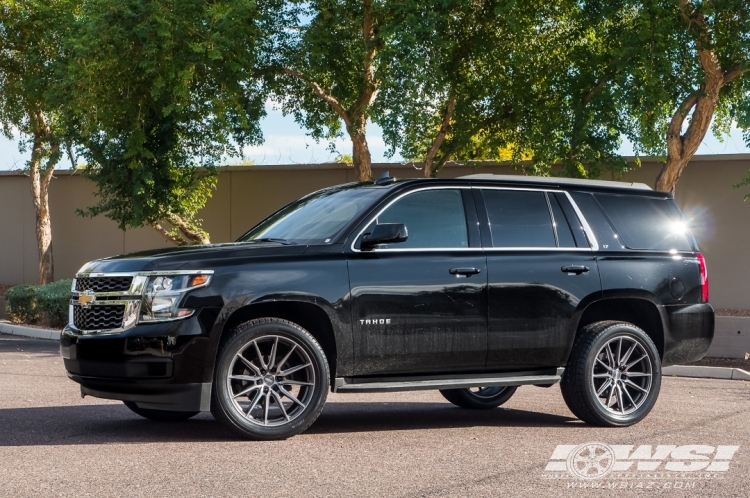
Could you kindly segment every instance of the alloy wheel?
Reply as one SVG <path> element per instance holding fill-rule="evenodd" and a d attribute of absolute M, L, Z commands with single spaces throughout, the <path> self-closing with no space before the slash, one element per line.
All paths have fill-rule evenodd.
<path fill-rule="evenodd" d="M 652 384 L 653 366 L 650 358 L 644 346 L 634 338 L 627 336 L 621 336 L 610 339 L 602 346 L 595 357 L 594 366 L 592 373 L 592 385 L 596 398 L 603 408 L 614 415 L 627 415 L 636 411 L 648 398 Z"/>
<path fill-rule="evenodd" d="M 290 423 L 301 415 L 310 403 L 313 397 L 315 382 L 315 371 L 309 355 L 301 345 L 289 338 L 276 335 L 265 335 L 252 340 L 236 353 L 231 363 L 226 381 L 234 409 L 249 422 L 262 426 L 272 427 Z"/>

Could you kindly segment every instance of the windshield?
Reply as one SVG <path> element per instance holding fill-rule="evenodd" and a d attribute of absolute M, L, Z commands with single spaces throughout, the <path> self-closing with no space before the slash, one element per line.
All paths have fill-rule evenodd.
<path fill-rule="evenodd" d="M 326 189 L 312 194 L 290 204 L 265 220 L 237 240 L 243 242 L 264 239 L 272 239 L 279 242 L 302 244 L 328 243 L 348 223 L 383 194 L 383 188 L 355 186 L 349 186 Z"/>

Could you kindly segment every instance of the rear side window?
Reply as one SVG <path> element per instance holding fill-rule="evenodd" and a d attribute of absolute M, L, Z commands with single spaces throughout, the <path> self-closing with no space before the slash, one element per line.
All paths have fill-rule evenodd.
<path fill-rule="evenodd" d="M 408 233 L 408 239 L 404 242 L 386 246 L 399 249 L 404 248 L 463 248 L 469 246 L 467 226 L 462 195 L 460 190 L 446 189 L 435 189 L 415 192 L 407 195 L 396 201 L 377 217 L 377 223 L 402 223 L 406 226 Z"/>
<path fill-rule="evenodd" d="M 606 194 L 595 194 L 595 197 L 613 224 L 619 235 L 622 242 L 630 249 L 653 250 L 671 250 L 688 251 L 692 250 L 691 246 L 687 237 L 687 226 L 677 207 L 668 199 L 660 199 L 641 196 Z"/>
<path fill-rule="evenodd" d="M 489 218 L 493 247 L 556 247 L 555 235 L 549 208 L 546 197 L 544 192 L 504 190 L 483 189 L 482 193 Z"/>

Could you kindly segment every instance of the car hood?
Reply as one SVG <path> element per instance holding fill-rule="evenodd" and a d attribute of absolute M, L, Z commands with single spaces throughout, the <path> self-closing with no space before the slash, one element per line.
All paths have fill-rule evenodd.
<path fill-rule="evenodd" d="M 260 258 L 270 258 L 300 255 L 307 249 L 307 245 L 285 245 L 273 242 L 237 242 L 231 243 L 179 247 L 151 250 L 116 256 L 92 261 L 86 264 L 80 269 L 78 273 L 108 273 L 154 271 L 169 271 L 203 269 L 212 269 L 216 266 L 221 266 L 237 259 Z"/>

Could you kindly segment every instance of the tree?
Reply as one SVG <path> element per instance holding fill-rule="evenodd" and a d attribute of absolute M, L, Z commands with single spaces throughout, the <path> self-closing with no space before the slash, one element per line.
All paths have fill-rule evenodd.
<path fill-rule="evenodd" d="M 599 39 L 590 36 L 592 25 L 577 2 L 505 2 L 483 0 L 461 2 L 401 3 L 394 11 L 392 42 L 386 50 L 391 66 L 388 79 L 383 81 L 374 119 L 382 126 L 392 154 L 398 148 L 406 159 L 424 161 L 425 176 L 434 176 L 447 160 L 509 160 L 530 174 L 550 174 L 554 167 L 563 165 L 556 173 L 572 176 L 599 176 L 604 168 L 622 170 L 626 162 L 617 156 L 621 133 L 626 129 L 609 97 L 593 99 L 609 91 L 604 88 L 618 72 L 610 68 Z"/>
<path fill-rule="evenodd" d="M 598 41 L 612 77 L 600 80 L 606 89 L 593 96 L 592 103 L 609 109 L 607 121 L 616 127 L 633 142 L 637 152 L 663 156 L 665 161 L 654 186 L 658 190 L 674 193 L 677 182 L 711 126 L 718 137 L 728 133 L 733 121 L 746 129 L 750 128 L 748 107 L 750 90 L 747 74 L 750 67 L 750 4 L 741 0 L 611 0 L 584 4 L 581 9 L 597 27 L 590 35 Z"/>
<path fill-rule="evenodd" d="M 387 37 L 391 42 L 384 51 L 390 65 L 388 75 L 381 85 L 380 96 L 374 107 L 374 121 L 382 126 L 392 155 L 398 149 L 407 160 L 422 160 L 425 177 L 435 176 L 445 163 L 452 159 L 507 159 L 513 155 L 509 132 L 517 126 L 517 100 L 526 87 L 525 81 L 519 77 L 530 61 L 526 52 L 517 50 L 528 38 L 533 39 L 531 25 L 537 5 L 533 2 L 501 2 L 493 0 L 444 2 L 437 0 L 426 2 L 403 2 L 392 7 L 393 22 L 389 25 Z"/>
<path fill-rule="evenodd" d="M 27 165 L 31 182 L 32 199 L 35 211 L 38 254 L 39 282 L 43 285 L 54 281 L 54 266 L 50 209 L 49 204 L 49 186 L 56 166 L 61 156 L 61 143 L 58 122 L 58 109 L 49 96 L 49 87 L 55 84 L 54 72 L 64 57 L 60 41 L 65 32 L 71 26 L 73 3 L 62 1 L 6 0 L 0 3 L 0 126 L 5 135 L 12 139 L 14 129 L 20 132 L 22 139 L 19 147 L 31 150 L 31 157 Z"/>
<path fill-rule="evenodd" d="M 205 204 L 216 184 L 215 164 L 224 157 L 238 154 L 243 145 L 258 142 L 262 136 L 257 122 L 264 114 L 264 96 L 254 76 L 262 15 L 252 0 L 205 2 L 201 0 L 158 0 L 147 2 L 136 0 L 88 0 L 78 14 L 74 35 L 68 38 L 72 61 L 61 75 L 64 84 L 59 95 L 64 109 L 66 131 L 80 147 L 80 153 L 87 163 L 85 175 L 97 184 L 99 203 L 81 213 L 89 216 L 104 215 L 118 222 L 120 229 L 150 226 L 178 245 L 209 243 L 209 236 L 201 227 L 196 212 Z"/>
<path fill-rule="evenodd" d="M 741 119 L 745 129 L 750 128 L 748 121 L 748 105 L 750 101 L 750 83 L 747 76 L 750 65 L 750 4 L 741 0 L 732 0 L 693 2 L 689 0 L 679 0 L 676 15 L 682 23 L 675 33 L 676 42 L 682 50 L 683 58 L 677 59 L 682 67 L 679 89 L 666 101 L 672 104 L 673 113 L 666 130 L 667 159 L 656 181 L 655 189 L 668 192 L 674 192 L 676 184 L 685 168 L 697 150 L 713 121 L 715 134 L 727 133 L 733 120 Z M 668 9 L 665 15 L 674 11 Z"/>
<path fill-rule="evenodd" d="M 371 156 L 366 137 L 366 128 L 372 105 L 380 85 L 384 63 L 379 56 L 387 41 L 381 36 L 381 29 L 388 21 L 387 6 L 372 0 L 316 0 L 303 3 L 295 1 L 289 2 L 279 11 L 267 64 L 271 68 L 266 78 L 283 112 L 294 116 L 296 121 L 309 130 L 312 137 L 319 139 L 330 139 L 341 135 L 344 130 L 352 142 L 352 161 L 359 181 L 371 180 Z"/>

